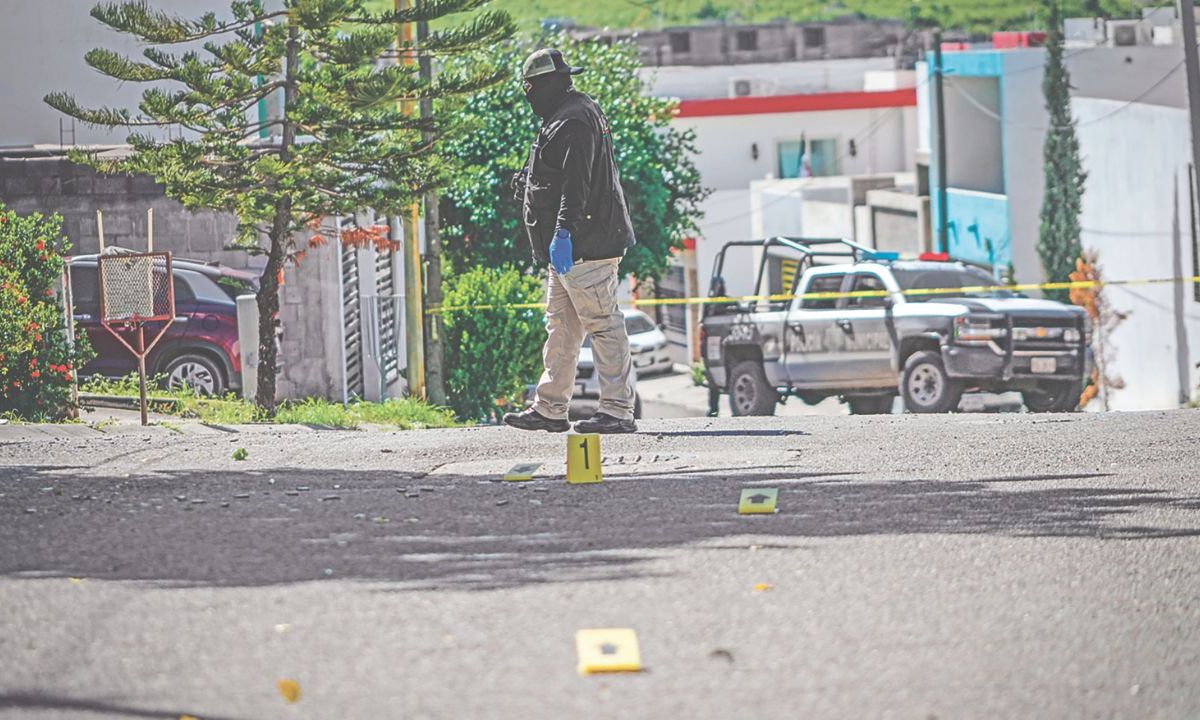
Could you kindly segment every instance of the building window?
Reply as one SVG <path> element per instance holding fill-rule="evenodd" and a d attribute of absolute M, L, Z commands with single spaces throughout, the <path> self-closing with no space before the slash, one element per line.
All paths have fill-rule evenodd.
<path fill-rule="evenodd" d="M 756 30 L 740 30 L 736 32 L 736 49 L 739 51 L 756 51 L 758 48 L 758 38 Z"/>
<path fill-rule="evenodd" d="M 803 40 L 805 48 L 822 48 L 825 44 L 825 27 L 805 27 L 803 30 Z"/>
<path fill-rule="evenodd" d="M 840 174 L 840 159 L 837 153 L 837 140 L 832 138 L 806 140 L 786 141 L 778 143 L 779 178 L 793 178 L 815 176 L 834 176 Z"/>
<path fill-rule="evenodd" d="M 677 54 L 690 53 L 690 33 L 684 32 L 673 32 L 668 34 L 671 52 Z"/>

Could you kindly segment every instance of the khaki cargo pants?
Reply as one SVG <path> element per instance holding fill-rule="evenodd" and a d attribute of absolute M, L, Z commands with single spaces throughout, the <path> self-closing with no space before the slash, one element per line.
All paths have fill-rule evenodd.
<path fill-rule="evenodd" d="M 623 315 L 617 304 L 619 258 L 576 263 L 567 275 L 558 275 L 552 267 L 549 271 L 546 319 L 547 337 L 543 353 L 544 371 L 537 387 L 533 408 L 543 416 L 553 419 L 567 419 L 570 400 L 574 390 L 578 357 L 585 335 L 591 334 L 595 370 L 598 374 L 601 395 L 598 411 L 622 419 L 633 419 L 635 390 L 631 374 L 631 356 Z"/>

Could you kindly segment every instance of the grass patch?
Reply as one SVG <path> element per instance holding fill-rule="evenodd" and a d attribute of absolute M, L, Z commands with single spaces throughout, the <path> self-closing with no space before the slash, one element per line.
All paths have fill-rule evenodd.
<path fill-rule="evenodd" d="M 273 419 L 265 419 L 254 406 L 231 394 L 221 398 L 210 398 L 182 390 L 165 390 L 156 382 L 148 392 L 149 404 L 154 412 L 223 425 L 263 422 L 310 425 L 353 430 L 365 424 L 407 429 L 446 428 L 463 426 L 448 409 L 436 407 L 412 398 L 391 399 L 378 403 L 354 401 L 347 405 L 316 398 L 281 403 Z M 89 379 L 81 385 L 80 392 L 121 397 L 138 397 L 138 384 L 136 375 L 114 380 L 99 378 Z"/>
<path fill-rule="evenodd" d="M 674 0 L 667 2 L 656 0 L 591 0 L 587 2 L 556 0 L 493 0 L 486 8 L 509 11 L 523 31 L 536 30 L 542 20 L 550 18 L 569 18 L 580 24 L 598 27 L 649 29 L 723 20 L 728 22 L 763 23 L 782 17 L 801 22 L 830 20 L 840 16 L 859 14 L 866 17 L 917 21 L 923 25 L 938 24 L 947 29 L 959 29 L 984 35 L 995 30 L 1044 29 L 1040 0 L 838 0 Z M 1065 17 L 1091 17 L 1088 0 L 1063 0 L 1061 6 Z M 1131 4 L 1122 0 L 1100 0 L 1096 4 L 1115 17 L 1129 16 Z M 393 0 L 369 0 L 368 7 L 375 12 L 391 12 Z M 455 15 L 432 24 L 438 28 L 463 21 Z"/>

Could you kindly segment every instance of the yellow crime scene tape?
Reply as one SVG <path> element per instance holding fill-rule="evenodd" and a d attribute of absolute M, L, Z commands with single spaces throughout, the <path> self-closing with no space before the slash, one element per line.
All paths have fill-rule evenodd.
<path fill-rule="evenodd" d="M 1110 286 L 1123 286 L 1184 283 L 1195 284 L 1200 283 L 1200 275 L 1194 276 L 1116 280 L 1095 280 L 1035 283 L 983 286 L 968 286 L 912 289 L 897 291 L 904 296 L 922 296 L 953 295 L 1004 291 L 1019 292 L 1033 290 L 1063 290 L 1100 288 Z M 677 305 L 734 304 L 748 302 L 776 302 L 793 300 L 886 297 L 895 293 L 887 290 L 866 290 L 845 292 L 830 291 L 795 294 L 788 293 L 780 294 L 708 297 L 659 298 L 631 300 L 620 305 L 635 307 Z M 531 309 L 545 309 L 546 303 L 485 304 L 446 306 L 428 309 L 429 313 L 449 313 L 470 310 Z"/>

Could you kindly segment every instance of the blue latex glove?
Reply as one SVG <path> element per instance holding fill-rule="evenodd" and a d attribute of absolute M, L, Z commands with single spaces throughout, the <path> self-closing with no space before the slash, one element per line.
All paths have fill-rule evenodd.
<path fill-rule="evenodd" d="M 559 228 L 555 233 L 550 246 L 550 254 L 551 264 L 559 275 L 567 275 L 573 266 L 573 246 L 570 232 L 564 228 Z"/>

